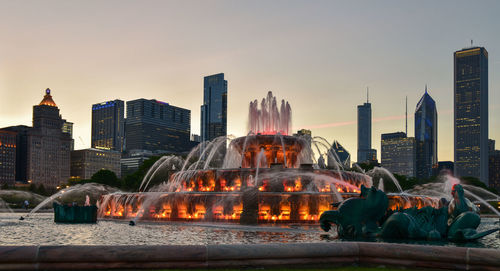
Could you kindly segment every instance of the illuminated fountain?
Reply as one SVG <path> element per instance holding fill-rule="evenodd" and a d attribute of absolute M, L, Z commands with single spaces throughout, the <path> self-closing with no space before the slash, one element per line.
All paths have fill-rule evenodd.
<path fill-rule="evenodd" d="M 216 221 L 239 222 L 245 224 L 286 222 L 287 223 L 306 223 L 317 222 L 319 217 L 323 212 L 332 208 L 331 203 L 340 202 L 347 198 L 359 196 L 361 185 L 372 186 L 372 178 L 366 174 L 343 170 L 342 165 L 325 140 L 320 138 L 309 138 L 289 135 L 291 124 L 291 109 L 288 103 L 282 100 L 280 106 L 271 92 L 260 103 L 256 100 L 250 103 L 249 118 L 249 135 L 231 140 L 222 136 L 210 142 L 204 142 L 190 152 L 185 160 L 175 156 L 165 156 L 153 165 L 145 177 L 138 193 L 115 193 L 102 196 L 99 202 L 99 218 L 108 218 L 137 220 L 184 221 Z M 410 206 L 437 206 L 438 200 L 425 197 L 406 196 L 389 196 L 391 208 Z M 315 162 L 313 148 L 321 155 L 327 155 L 339 162 L 332 169 L 320 168 Z M 166 170 L 176 171 L 163 183 L 148 190 L 149 182 L 161 172 Z M 322 148 L 327 151 L 320 154 Z"/>

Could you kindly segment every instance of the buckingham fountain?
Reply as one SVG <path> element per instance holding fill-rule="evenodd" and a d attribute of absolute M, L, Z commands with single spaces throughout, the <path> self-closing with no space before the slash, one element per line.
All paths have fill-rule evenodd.
<path fill-rule="evenodd" d="M 145 176 L 138 193 L 126 193 L 118 192 L 102 196 L 99 202 L 99 218 L 131 220 L 132 225 L 138 220 L 173 221 L 197 221 L 238 222 L 242 224 L 273 223 L 317 223 L 321 215 L 332 208 L 331 203 L 338 204 L 349 198 L 359 197 L 362 187 L 372 187 L 372 177 L 363 173 L 343 170 L 342 163 L 324 139 L 290 135 L 291 125 L 291 107 L 284 99 L 280 104 L 271 92 L 260 102 L 256 100 L 249 104 L 249 132 L 247 136 L 231 139 L 223 137 L 201 144 L 190 153 L 185 160 L 175 156 L 164 156 L 154 164 Z M 426 206 L 439 207 L 439 198 L 407 195 L 388 195 L 388 209 L 395 210 L 414 206 L 421 208 Z M 164 170 L 176 171 L 161 184 L 148 189 L 151 180 Z M 318 166 L 314 152 L 335 161 L 335 167 L 329 169 Z"/>
<path fill-rule="evenodd" d="M 417 186 L 404 192 L 389 171 L 377 167 L 368 172 L 343 168 L 344 164 L 323 138 L 290 135 L 291 109 L 286 101 L 279 104 L 271 92 L 264 100 L 250 102 L 248 135 L 240 138 L 220 138 L 200 144 L 184 159 L 177 156 L 163 156 L 147 171 L 138 192 L 128 193 L 94 183 L 80 184 L 65 188 L 43 201 L 20 221 L 12 214 L 0 214 L 0 269 L 18 270 L 51 269 L 69 269 L 200 268 L 297 267 L 350 265 L 385 266 L 458 270 L 500 270 L 499 247 L 497 218 L 480 217 L 476 206 L 478 202 L 491 207 L 484 199 L 499 200 L 497 195 L 462 183 L 451 175 L 441 176 L 440 181 Z M 70 202 L 83 196 L 97 203 L 99 224 L 85 225 L 51 223 L 51 215 L 30 216 L 41 207 L 55 200 Z M 400 192 L 384 193 L 384 181 L 392 181 Z M 139 222 L 156 221 L 168 223 L 152 223 L 131 227 L 118 221 L 129 221 L 130 226 Z M 319 227 L 326 232 L 336 228 L 336 234 L 318 234 Z M 325 157 L 332 162 L 327 169 L 324 164 Z M 491 209 L 499 218 L 500 212 Z"/>

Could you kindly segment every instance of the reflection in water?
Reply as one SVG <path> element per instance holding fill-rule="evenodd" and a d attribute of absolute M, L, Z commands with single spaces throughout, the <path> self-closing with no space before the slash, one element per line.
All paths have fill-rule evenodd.
<path fill-rule="evenodd" d="M 248 244 L 281 243 L 326 242 L 343 242 L 337 238 L 336 232 L 326 234 L 316 225 L 299 226 L 295 225 L 242 226 L 237 224 L 190 224 L 174 223 L 170 224 L 160 223 L 141 223 L 134 227 L 130 227 L 126 221 L 100 221 L 96 224 L 57 224 L 53 222 L 53 213 L 36 214 L 29 220 L 18 221 L 18 214 L 8 213 L 0 213 L 0 245 L 147 245 L 200 245 L 223 244 Z M 458 245 L 462 246 L 487 247 L 500 249 L 500 239 L 495 235 L 489 235 L 477 242 L 464 244 L 444 243 L 431 243 L 437 245 L 454 246 Z M 492 218 L 483 218 L 478 230 L 491 228 L 498 219 Z"/>

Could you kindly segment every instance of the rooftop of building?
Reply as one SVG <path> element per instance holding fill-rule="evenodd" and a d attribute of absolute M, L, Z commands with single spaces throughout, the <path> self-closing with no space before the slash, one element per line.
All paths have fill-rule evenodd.
<path fill-rule="evenodd" d="M 430 106 L 434 106 L 435 108 L 435 102 L 433 98 L 429 95 L 427 89 L 427 84 L 425 87 L 425 92 L 423 96 L 421 98 L 417 104 L 416 109 L 417 112 L 423 105 Z"/>
<path fill-rule="evenodd" d="M 38 104 L 40 105 L 44 105 L 48 106 L 57 107 L 56 103 L 54 102 L 50 93 L 51 93 L 51 91 L 48 87 L 45 91 L 46 93 L 44 97 L 40 103 Z"/>

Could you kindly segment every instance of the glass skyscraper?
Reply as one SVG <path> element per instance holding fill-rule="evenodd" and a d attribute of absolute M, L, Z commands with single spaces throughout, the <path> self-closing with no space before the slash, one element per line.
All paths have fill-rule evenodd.
<path fill-rule="evenodd" d="M 407 137 L 406 133 L 402 132 L 397 132 L 393 133 L 381 134 L 381 166 L 393 173 L 410 177 L 415 177 L 415 138 L 411 137 Z"/>
<path fill-rule="evenodd" d="M 201 107 L 201 138 L 202 142 L 212 140 L 217 137 L 227 135 L 227 82 L 224 78 L 224 73 L 204 77 L 204 97 L 203 104 Z"/>
<path fill-rule="evenodd" d="M 357 159 L 358 163 L 371 162 L 376 160 L 376 150 L 372 149 L 371 139 L 372 127 L 372 118 L 371 103 L 367 102 L 362 105 L 358 105 L 357 109 L 358 111 L 358 146 Z"/>
<path fill-rule="evenodd" d="M 115 100 L 113 101 L 109 101 L 92 105 L 92 129 L 91 144 L 92 148 L 111 150 L 122 152 L 124 147 L 125 125 L 124 113 L 125 107 L 123 100 Z"/>
<path fill-rule="evenodd" d="M 137 150 L 161 151 L 179 153 L 190 151 L 192 146 L 190 142 L 190 110 L 170 105 L 166 103 L 155 100 L 137 99 L 138 100 L 127 101 L 126 138 L 126 151 Z"/>
<path fill-rule="evenodd" d="M 416 166 L 416 172 L 415 176 L 419 179 L 426 179 L 431 177 L 434 174 L 433 167 L 437 167 L 438 162 L 437 153 L 437 114 L 436 103 L 428 93 L 426 85 L 424 94 L 417 104 L 414 117 L 415 124 Z"/>
<path fill-rule="evenodd" d="M 456 176 L 470 176 L 479 178 L 483 183 L 488 184 L 488 73 L 488 53 L 484 47 L 473 47 L 454 52 L 454 155 L 455 163 L 454 168 Z"/>

